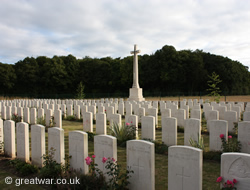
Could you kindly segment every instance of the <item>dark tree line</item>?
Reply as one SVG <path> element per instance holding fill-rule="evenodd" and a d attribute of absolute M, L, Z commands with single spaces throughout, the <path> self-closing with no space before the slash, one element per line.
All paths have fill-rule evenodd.
<path fill-rule="evenodd" d="M 71 98 L 75 95 L 78 84 L 81 82 L 85 85 L 84 92 L 87 97 L 127 96 L 130 88 L 132 87 L 133 57 L 129 56 L 122 59 L 109 57 L 101 58 L 95 58 L 85 57 L 81 59 L 77 59 L 72 55 L 66 56 L 55 56 L 51 58 L 40 56 L 36 58 L 28 57 L 19 61 L 13 65 L 0 63 L 0 95 L 6 95 L 25 96 L 39 98 Z M 166 45 L 162 49 L 158 50 L 152 55 L 139 55 L 139 73 L 140 87 L 142 87 L 144 95 L 200 95 L 196 93 L 206 94 L 208 76 L 213 72 L 217 73 L 222 81 L 219 87 L 224 95 L 239 95 L 250 94 L 250 73 L 247 67 L 238 62 L 225 57 L 204 52 L 200 50 L 191 51 L 187 50 L 176 51 L 175 47 Z"/>

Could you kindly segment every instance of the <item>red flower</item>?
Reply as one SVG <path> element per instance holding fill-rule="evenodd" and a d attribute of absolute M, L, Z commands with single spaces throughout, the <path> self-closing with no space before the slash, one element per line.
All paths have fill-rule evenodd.
<path fill-rule="evenodd" d="M 224 134 L 220 134 L 220 137 L 221 139 L 224 138 Z"/>
<path fill-rule="evenodd" d="M 233 183 L 236 184 L 237 182 L 237 180 L 235 179 L 233 179 Z"/>
<path fill-rule="evenodd" d="M 93 155 L 92 154 L 92 158 L 95 158 L 97 156 Z"/>
<path fill-rule="evenodd" d="M 216 182 L 221 182 L 223 178 L 221 176 L 217 178 Z"/>
<path fill-rule="evenodd" d="M 103 157 L 102 160 L 103 163 L 105 163 L 108 159 L 109 158 Z"/>
<path fill-rule="evenodd" d="M 227 137 L 230 139 L 233 137 L 231 135 Z"/>

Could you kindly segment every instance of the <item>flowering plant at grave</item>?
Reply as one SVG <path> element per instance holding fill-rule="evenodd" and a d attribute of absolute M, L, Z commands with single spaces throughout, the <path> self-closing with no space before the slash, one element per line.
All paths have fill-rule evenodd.
<path fill-rule="evenodd" d="M 22 120 L 22 116 L 17 115 L 19 114 L 14 113 L 13 115 L 12 113 L 11 121 L 12 119 L 15 123 L 23 121 Z"/>
<path fill-rule="evenodd" d="M 134 125 L 127 123 L 123 123 L 122 126 L 119 126 L 117 123 L 113 122 L 113 126 L 110 127 L 111 135 L 116 137 L 117 139 L 117 144 L 121 146 L 126 146 L 126 142 L 127 140 L 131 140 L 136 138 L 136 129 L 135 125 Z"/>
<path fill-rule="evenodd" d="M 240 152 L 241 150 L 241 144 L 238 140 L 237 142 L 237 139 L 233 139 L 232 136 L 228 136 L 228 142 L 225 138 L 224 134 L 220 134 L 220 136 L 222 143 L 222 152 Z"/>
<path fill-rule="evenodd" d="M 238 189 L 234 186 L 237 182 L 236 178 L 235 180 L 234 178 L 233 181 L 227 180 L 224 184 L 223 182 L 223 187 L 220 189 L 225 190 L 236 190 Z M 217 178 L 216 182 L 221 183 L 223 179 L 223 177 L 221 176 Z"/>
<path fill-rule="evenodd" d="M 130 177 L 130 173 L 135 173 L 131 170 L 126 170 L 126 172 L 121 174 L 121 166 L 117 164 L 117 161 L 113 158 L 109 158 L 103 157 L 102 160 L 103 164 L 105 164 L 105 167 L 107 170 L 108 181 L 107 179 L 104 185 L 103 183 L 103 189 L 121 189 L 125 190 L 128 189 L 127 186 L 129 184 L 128 180 L 131 176 Z M 93 177 L 100 177 L 103 179 L 105 178 L 101 170 L 95 167 L 98 166 L 94 161 L 95 155 L 92 155 L 92 159 L 91 157 L 87 157 L 85 160 L 87 165 L 89 165 L 90 175 Z M 97 174 L 98 172 L 98 176 Z"/>

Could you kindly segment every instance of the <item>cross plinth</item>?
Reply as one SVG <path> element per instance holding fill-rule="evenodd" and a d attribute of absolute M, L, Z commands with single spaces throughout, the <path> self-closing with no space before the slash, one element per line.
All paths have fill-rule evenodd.
<path fill-rule="evenodd" d="M 137 50 L 137 45 L 134 45 L 134 50 L 130 52 L 130 53 L 134 55 L 133 64 L 133 84 L 131 89 L 130 87 L 130 95 L 128 100 L 131 101 L 131 100 L 140 101 L 144 101 L 145 99 L 143 97 L 142 92 L 142 88 L 139 87 L 138 70 L 138 53 L 140 53 L 140 50 Z"/>

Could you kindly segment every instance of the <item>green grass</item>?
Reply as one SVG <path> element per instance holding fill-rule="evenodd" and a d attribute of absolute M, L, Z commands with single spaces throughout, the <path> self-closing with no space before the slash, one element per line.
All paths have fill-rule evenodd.
<path fill-rule="evenodd" d="M 167 189 L 168 185 L 168 156 L 166 155 L 155 154 L 155 186 L 156 190 Z M 203 190 L 216 189 L 220 189 L 216 181 L 217 178 L 220 174 L 220 163 L 211 161 L 203 160 Z M 63 120 L 62 125 L 63 123 L 63 127 L 65 134 L 65 153 L 68 153 L 68 132 L 75 130 L 82 130 L 83 128 L 82 122 L 70 121 Z M 118 146 L 117 150 L 118 160 L 118 164 L 120 164 L 125 171 L 126 167 L 126 149 Z M 16 189 L 14 185 L 9 186 L 5 184 L 4 179 L 7 176 L 12 176 L 14 175 L 0 170 L 0 185 L 1 189 Z M 184 145 L 184 133 L 178 133 L 178 140 L 177 145 Z M 204 134 L 202 136 L 204 139 L 205 151 L 208 151 L 209 139 L 208 135 Z M 88 142 L 89 150 L 89 155 L 92 155 L 94 152 L 94 142 Z M 161 141 L 161 131 L 156 129 L 156 141 Z M 161 122 L 159 116 L 159 122 L 158 126 L 161 127 Z M 24 189 L 29 189 L 29 186 L 26 184 Z M 141 130 L 139 128 L 139 138 L 141 134 Z M 47 134 L 46 132 L 46 148 L 47 146 Z M 95 133 L 95 125 L 93 125 L 94 131 Z"/>

